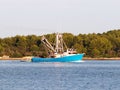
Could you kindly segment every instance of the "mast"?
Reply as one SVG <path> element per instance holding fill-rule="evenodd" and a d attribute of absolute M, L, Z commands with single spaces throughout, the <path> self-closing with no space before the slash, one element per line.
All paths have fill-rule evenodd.
<path fill-rule="evenodd" d="M 43 44 L 44 44 L 48 51 L 50 51 L 50 56 L 54 56 L 56 54 L 60 54 L 60 55 L 64 53 L 65 51 L 69 51 L 67 49 L 67 47 L 62 37 L 62 34 L 60 33 L 56 33 L 56 43 L 55 48 L 49 43 L 47 39 L 43 36 L 41 40 Z"/>
<path fill-rule="evenodd" d="M 58 33 L 56 35 L 56 49 L 55 47 L 56 53 L 63 53 L 64 52 L 63 43 L 62 34 Z"/>

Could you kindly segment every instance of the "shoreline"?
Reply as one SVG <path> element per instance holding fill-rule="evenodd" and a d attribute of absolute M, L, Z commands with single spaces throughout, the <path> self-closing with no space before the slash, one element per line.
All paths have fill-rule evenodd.
<path fill-rule="evenodd" d="M 82 61 L 83 60 L 120 60 L 120 57 L 108 58 L 95 58 L 87 57 L 83 57 Z M 23 57 L 24 58 L 0 58 L 0 60 L 22 60 L 26 61 L 31 60 L 31 57 L 27 58 Z"/>
<path fill-rule="evenodd" d="M 120 60 L 120 57 L 107 58 L 102 58 L 104 57 L 100 58 L 94 58 L 84 57 L 83 60 Z"/>
<path fill-rule="evenodd" d="M 25 60 L 22 58 L 0 58 L 0 60 Z"/>

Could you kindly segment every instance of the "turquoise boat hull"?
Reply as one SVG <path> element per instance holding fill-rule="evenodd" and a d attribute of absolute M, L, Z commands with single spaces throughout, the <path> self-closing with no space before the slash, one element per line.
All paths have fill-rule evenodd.
<path fill-rule="evenodd" d="M 72 54 L 74 55 L 60 57 L 56 58 L 46 58 L 34 57 L 30 60 L 33 62 L 74 62 L 82 60 L 84 54 Z"/>

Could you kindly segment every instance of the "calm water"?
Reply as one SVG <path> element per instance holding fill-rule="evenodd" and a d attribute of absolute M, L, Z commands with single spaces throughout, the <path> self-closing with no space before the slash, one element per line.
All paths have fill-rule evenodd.
<path fill-rule="evenodd" d="M 120 90 L 120 61 L 88 61 L 76 63 L 33 63 L 29 62 L 11 61 L 0 61 L 0 90 Z"/>

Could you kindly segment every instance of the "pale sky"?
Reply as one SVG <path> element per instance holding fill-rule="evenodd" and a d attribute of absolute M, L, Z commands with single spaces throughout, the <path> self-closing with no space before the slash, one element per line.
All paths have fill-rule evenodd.
<path fill-rule="evenodd" d="M 0 37 L 5 37 L 19 35 L 32 35 L 30 34 L 40 35 L 49 33 L 60 32 L 67 32 L 72 33 L 76 35 L 80 33 L 84 34 L 93 33 L 100 33 L 115 29 L 120 29 L 120 10 L 119 12 L 120 6 L 120 0 L 0 0 Z"/>

